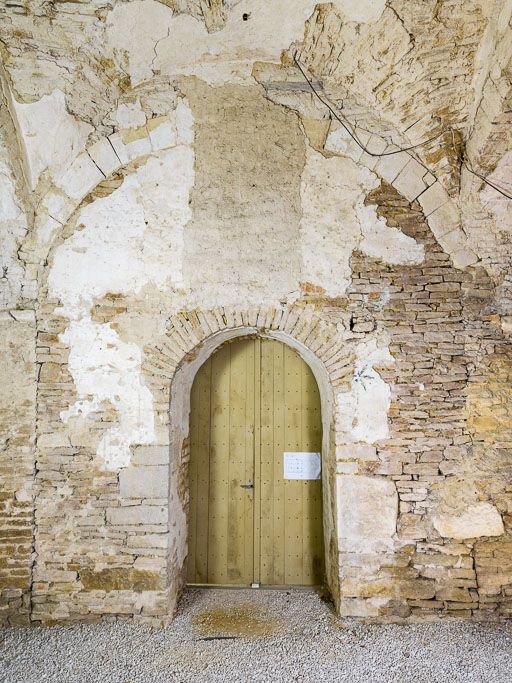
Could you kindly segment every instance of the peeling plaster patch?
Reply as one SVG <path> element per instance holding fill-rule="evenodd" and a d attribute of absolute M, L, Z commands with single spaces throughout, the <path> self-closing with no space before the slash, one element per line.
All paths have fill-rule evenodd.
<path fill-rule="evenodd" d="M 433 523 L 435 528 L 442 537 L 464 540 L 463 539 L 485 536 L 501 536 L 504 532 L 504 527 L 502 519 L 496 507 L 490 503 L 482 502 L 467 507 L 463 512 L 457 515 L 455 509 L 445 513 L 439 513 L 433 517 Z"/>
<path fill-rule="evenodd" d="M 389 436 L 388 416 L 391 400 L 391 389 L 374 368 L 375 365 L 387 366 L 393 364 L 394 360 L 387 346 L 373 338 L 359 345 L 356 350 L 356 359 L 354 376 L 351 385 L 351 392 L 338 393 L 337 408 L 337 417 L 339 425 L 347 433 L 347 438 L 354 442 L 359 441 L 372 444 Z"/>
<path fill-rule="evenodd" d="M 93 130 L 92 126 L 76 119 L 67 112 L 64 93 L 59 90 L 54 90 L 50 95 L 46 95 L 36 102 L 25 104 L 14 101 L 14 105 L 26 151 L 31 188 L 35 189 L 42 172 L 47 169 L 54 178 L 70 165 L 80 152 L 85 149 L 87 138 Z"/>
<path fill-rule="evenodd" d="M 0 306 L 4 308 L 15 306 L 21 293 L 24 270 L 17 256 L 20 241 L 25 235 L 27 231 L 26 217 L 17 203 L 14 178 L 6 161 L 0 158 L 0 238 L 2 246 L 0 253 Z M 7 151 L 2 148 L 2 153 Z"/>
<path fill-rule="evenodd" d="M 146 116 L 141 107 L 140 100 L 138 97 L 135 103 L 120 103 L 117 109 L 115 117 L 118 126 L 123 129 L 130 128 L 136 128 L 146 124 Z"/>
<path fill-rule="evenodd" d="M 350 257 L 355 249 L 359 249 L 369 256 L 381 259 L 387 263 L 411 265 L 424 262 L 424 247 L 396 228 L 387 226 L 385 220 L 379 217 L 374 205 L 364 206 L 364 200 L 369 191 L 377 187 L 380 181 L 375 173 L 344 156 L 326 158 L 321 154 L 308 148 L 306 163 L 301 180 L 301 201 L 302 205 L 301 236 L 303 263 L 301 280 L 322 287 L 328 296 L 343 296 L 351 279 Z"/>
<path fill-rule="evenodd" d="M 134 344 L 124 343 L 109 325 L 95 322 L 87 315 L 77 320 L 72 320 L 69 327 L 59 338 L 70 347 L 69 368 L 80 396 L 92 396 L 93 398 L 79 400 L 60 416 L 65 423 L 72 417 L 79 416 L 87 417 L 90 413 L 99 409 L 102 403 L 112 404 L 119 414 L 119 425 L 111 428 L 103 435 L 96 452 L 104 458 L 106 470 L 112 470 L 127 466 L 130 461 L 130 444 L 135 443 L 151 443 L 155 440 L 153 400 L 150 390 L 141 384 L 141 350 Z"/>
<path fill-rule="evenodd" d="M 358 245 L 361 238 L 361 226 L 357 217 L 356 206 L 362 204 L 368 191 L 378 186 L 379 182 L 375 175 L 368 170 L 358 166 L 350 159 L 343 157 L 326 158 L 321 154 L 309 148 L 307 152 L 306 163 L 301 180 L 301 200 L 302 206 L 301 239 L 303 262 L 302 281 L 312 283 L 325 289 L 327 296 L 339 296 L 344 294 L 350 282 L 351 275 L 350 258 L 353 251 Z"/>
<path fill-rule="evenodd" d="M 494 214 L 498 228 L 507 233 L 512 233 L 512 201 L 499 193 L 486 184 L 480 193 L 480 197 L 484 206 Z M 512 177 L 512 151 L 508 151 L 499 161 L 494 171 L 490 174 L 489 179 L 498 186 L 506 189 L 510 189 L 510 180 Z"/>
<path fill-rule="evenodd" d="M 160 3 L 148 0 L 117 5 L 109 15 L 108 37 L 112 46 L 128 57 L 128 68 L 133 85 L 152 76 L 152 68 L 163 74 L 174 75 L 195 75 L 212 84 L 237 83 L 253 83 L 250 75 L 254 61 L 280 61 L 281 53 L 294 41 L 302 38 L 305 23 L 315 8 L 316 0 L 297 0 L 291 4 L 288 0 L 242 0 L 237 6 L 236 12 L 230 12 L 223 30 L 208 33 L 203 22 L 187 14 L 172 15 L 171 11 Z M 384 0 L 353 3 L 348 0 L 336 0 L 333 4 L 346 13 L 348 18 L 360 21 L 375 21 L 385 5 Z M 241 16 L 245 13 L 250 14 L 250 21 L 244 22 Z"/>
<path fill-rule="evenodd" d="M 406 235 L 398 229 L 387 225 L 385 219 L 377 215 L 377 207 L 373 205 L 357 205 L 356 210 L 361 223 L 363 238 L 359 246 L 360 250 L 369 257 L 383 259 L 386 263 L 400 265 L 414 265 L 421 264 L 425 258 L 425 250 L 423 245 L 418 243 L 415 239 Z"/>
<path fill-rule="evenodd" d="M 107 292 L 125 293 L 138 292 L 148 281 L 163 287 L 168 283 L 178 288 L 182 283 L 183 227 L 191 218 L 188 196 L 193 183 L 193 152 L 188 146 L 179 146 L 150 159 L 134 173 L 126 178 L 121 187 L 108 196 L 84 207 L 77 216 L 77 224 L 86 228 L 76 232 L 58 249 L 49 280 L 51 293 L 62 300 L 66 315 L 72 318 L 89 310 L 94 298 L 104 296 Z"/>
<path fill-rule="evenodd" d="M 91 319 L 90 310 L 94 298 L 113 292 L 124 294 L 138 293 L 149 282 L 163 289 L 182 284 L 183 229 L 191 217 L 189 194 L 194 182 L 193 151 L 189 146 L 180 145 L 151 158 L 131 175 L 111 194 L 84 207 L 77 217 L 77 224 L 85 227 L 76 232 L 57 249 L 49 280 L 49 295 L 62 300 L 61 312 L 69 318 L 70 324 L 60 339 L 70 346 L 69 365 L 80 399 L 60 416 L 65 421 L 77 415 L 86 416 L 107 403 L 116 407 L 120 423 L 106 432 L 100 442 L 97 453 L 104 459 L 106 469 L 112 470 L 129 465 L 131 444 L 150 443 L 155 439 L 152 395 L 143 384 L 141 370 L 141 351 L 136 344 L 123 342 L 109 325 L 97 323 Z"/>
<path fill-rule="evenodd" d="M 157 56 L 156 47 L 159 42 L 168 35 L 173 19 L 172 11 L 162 3 L 151 0 L 142 0 L 124 4 L 117 4 L 108 16 L 106 35 L 121 65 L 127 68 L 132 86 L 154 77 L 153 64 Z"/>

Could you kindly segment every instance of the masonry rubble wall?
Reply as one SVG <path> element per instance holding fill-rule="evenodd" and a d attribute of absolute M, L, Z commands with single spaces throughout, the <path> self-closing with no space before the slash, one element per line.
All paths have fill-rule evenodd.
<path fill-rule="evenodd" d="M 0 327 L 2 343 L 0 401 L 0 623 L 45 624 L 128 617 L 140 623 L 168 623 L 183 589 L 187 546 L 189 389 L 198 367 L 221 341 L 251 333 L 278 339 L 295 347 L 313 369 L 322 394 L 326 581 L 340 615 L 385 621 L 507 618 L 512 612 L 512 479 L 509 207 L 459 166 L 463 140 L 479 167 L 500 177 L 507 169 L 510 3 L 492 8 L 484 3 L 368 2 L 256 2 L 247 20 L 239 18 L 240 2 L 159 2 L 148 0 L 98 9 L 87 2 L 65 9 L 38 8 L 36 22 L 27 3 L 1 11 L 0 192 Z M 296 54 L 329 101 L 360 123 L 364 151 L 314 96 L 294 61 Z M 393 152 L 432 137 L 421 149 L 378 157 L 369 153 Z"/>

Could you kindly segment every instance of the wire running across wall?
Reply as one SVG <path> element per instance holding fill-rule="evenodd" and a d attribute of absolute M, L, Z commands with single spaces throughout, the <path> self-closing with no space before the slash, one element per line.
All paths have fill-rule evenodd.
<path fill-rule="evenodd" d="M 350 122 L 338 111 L 331 105 L 329 101 L 320 94 L 319 90 L 314 84 L 314 78 L 319 82 L 314 75 L 312 80 L 297 58 L 297 53 L 296 51 L 292 59 L 299 70 L 315 96 L 329 111 L 331 115 L 338 121 L 348 134 L 353 141 L 367 154 L 372 157 L 385 157 L 403 153 L 410 154 L 410 152 L 426 145 L 436 140 L 450 132 L 454 133 L 453 127 L 447 126 L 437 134 L 419 143 L 405 147 L 394 145 L 395 149 L 378 153 L 370 150 L 363 144 L 357 135 L 356 130 L 358 126 Z M 490 187 L 508 199 L 512 199 L 512 195 L 495 183 L 479 172 L 475 171 L 464 150 L 458 156 L 459 164 L 465 168 L 468 172 L 478 178 Z M 425 169 L 436 176 L 422 161 L 421 163 Z"/>

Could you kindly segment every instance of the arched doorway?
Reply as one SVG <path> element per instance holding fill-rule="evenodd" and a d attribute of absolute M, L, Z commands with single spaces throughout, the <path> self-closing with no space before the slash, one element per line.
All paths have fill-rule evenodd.
<path fill-rule="evenodd" d="M 206 360 L 197 373 L 191 390 L 189 489 L 190 493 L 188 535 L 188 584 L 216 585 L 320 585 L 324 579 L 324 558 L 321 479 L 322 421 L 318 386 L 310 368 L 294 349 L 274 339 L 258 338 L 235 339 L 222 345 Z"/>

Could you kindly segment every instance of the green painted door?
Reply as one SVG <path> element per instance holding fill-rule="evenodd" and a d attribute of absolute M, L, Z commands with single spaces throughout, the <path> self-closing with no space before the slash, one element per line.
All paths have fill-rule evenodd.
<path fill-rule="evenodd" d="M 190 424 L 191 451 L 189 475 L 190 489 L 188 556 L 188 582 L 192 584 L 235 585 L 319 585 L 323 579 L 322 480 L 284 479 L 284 453 L 320 452 L 322 435 L 318 387 L 310 369 L 294 350 L 275 340 L 245 339 L 225 344 L 213 354 L 197 373 L 192 389 Z"/>

